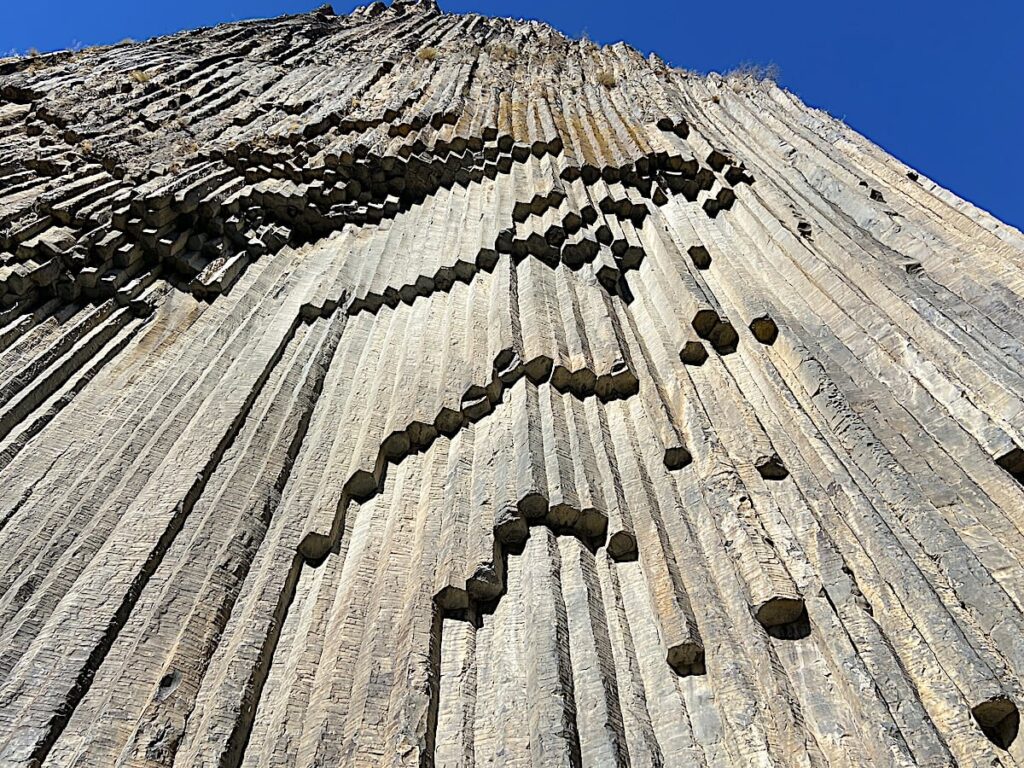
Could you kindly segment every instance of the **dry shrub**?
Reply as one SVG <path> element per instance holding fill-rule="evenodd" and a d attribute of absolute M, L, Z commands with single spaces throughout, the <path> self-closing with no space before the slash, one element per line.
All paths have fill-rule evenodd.
<path fill-rule="evenodd" d="M 598 72 L 596 78 L 599 84 L 607 88 L 611 88 L 615 86 L 617 82 L 614 72 L 608 69 L 603 69 Z"/>
<path fill-rule="evenodd" d="M 417 55 L 420 60 L 431 62 L 437 58 L 438 52 L 436 48 L 432 47 L 424 47 L 419 51 Z"/>
<path fill-rule="evenodd" d="M 489 49 L 490 57 L 499 61 L 513 61 L 518 58 L 519 52 L 515 46 L 508 43 L 501 42 L 493 44 Z"/>
<path fill-rule="evenodd" d="M 777 83 L 780 76 L 780 70 L 777 64 L 771 63 L 767 65 L 757 64 L 749 62 L 744 62 L 724 75 L 728 80 L 733 78 L 754 80 L 756 82 L 768 81 Z"/>

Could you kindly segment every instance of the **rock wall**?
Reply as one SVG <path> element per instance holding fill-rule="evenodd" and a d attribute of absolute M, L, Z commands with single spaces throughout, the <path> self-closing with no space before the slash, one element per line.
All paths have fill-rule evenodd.
<path fill-rule="evenodd" d="M 689 75 L 628 48 L 568 40 L 542 24 L 442 13 L 433 2 L 393 0 L 339 18 L 330 11 L 203 29 L 137 44 L 0 61 L 0 758 L 2 766 L 1010 766 L 1024 763 L 1018 730 L 1024 660 L 1024 236 L 913 172 L 845 127 L 768 82 Z"/>

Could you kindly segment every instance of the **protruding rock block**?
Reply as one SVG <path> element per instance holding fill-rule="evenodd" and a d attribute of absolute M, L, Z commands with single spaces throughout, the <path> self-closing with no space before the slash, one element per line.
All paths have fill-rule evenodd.
<path fill-rule="evenodd" d="M 707 248 L 702 245 L 695 245 L 688 248 L 688 253 L 695 266 L 699 269 L 703 270 L 707 269 L 711 266 L 712 260 Z"/>
<path fill-rule="evenodd" d="M 708 359 L 708 353 L 703 343 L 696 340 L 686 342 L 679 355 L 681 361 L 687 365 L 700 366 Z"/>
<path fill-rule="evenodd" d="M 770 345 L 774 344 L 778 336 L 778 327 L 774 321 L 769 316 L 761 316 L 751 321 L 749 327 L 756 340 L 765 345 Z"/>
<path fill-rule="evenodd" d="M 971 714 L 989 740 L 998 747 L 1004 750 L 1009 748 L 1015 740 L 1019 730 L 1020 722 L 1020 715 L 1017 706 L 1011 699 L 1004 697 L 997 697 L 982 702 L 972 707 Z"/>
<path fill-rule="evenodd" d="M 997 459 L 996 463 L 1024 485 L 1024 449 L 1015 447 L 1004 454 Z"/>
<path fill-rule="evenodd" d="M 692 461 L 692 457 L 689 451 L 684 447 L 679 446 L 666 449 L 664 456 L 664 463 L 666 468 L 670 470 L 676 470 L 681 469 L 689 465 Z"/>
<path fill-rule="evenodd" d="M 789 476 L 789 473 L 779 456 L 776 454 L 769 455 L 760 457 L 755 463 L 755 467 L 763 479 L 770 480 L 782 480 Z"/>

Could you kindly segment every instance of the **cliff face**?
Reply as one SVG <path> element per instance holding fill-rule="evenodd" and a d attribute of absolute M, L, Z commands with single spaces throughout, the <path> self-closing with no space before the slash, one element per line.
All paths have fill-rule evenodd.
<path fill-rule="evenodd" d="M 0 62 L 0 758 L 2 766 L 1010 766 L 1024 763 L 1017 726 L 1024 666 L 1024 237 L 913 172 L 839 123 L 769 83 L 688 75 L 624 47 L 570 41 L 541 24 L 444 14 L 432 3 L 394 1 L 337 18 L 331 11 L 189 32 L 144 43 Z"/>

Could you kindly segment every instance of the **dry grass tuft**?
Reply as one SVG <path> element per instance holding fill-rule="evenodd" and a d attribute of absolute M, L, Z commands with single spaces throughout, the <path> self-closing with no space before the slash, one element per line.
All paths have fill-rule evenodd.
<path fill-rule="evenodd" d="M 140 84 L 146 84 L 152 79 L 152 75 L 142 70 L 134 70 L 129 73 L 129 78 L 133 81 Z"/>
<path fill-rule="evenodd" d="M 615 87 L 617 81 L 614 72 L 608 69 L 602 69 L 597 74 L 596 79 L 599 84 L 607 88 Z"/>
<path fill-rule="evenodd" d="M 438 52 L 436 48 L 430 47 L 424 47 L 418 52 L 417 57 L 421 60 L 431 62 L 437 58 Z"/>
<path fill-rule="evenodd" d="M 781 73 L 778 65 L 771 63 L 767 65 L 756 64 L 749 62 L 745 62 L 725 74 L 726 79 L 736 79 L 751 80 L 757 82 L 767 81 L 777 83 Z"/>
<path fill-rule="evenodd" d="M 519 55 L 518 49 L 512 44 L 502 42 L 493 44 L 488 50 L 490 55 L 494 60 L 503 61 L 513 61 L 517 59 Z"/>
<path fill-rule="evenodd" d="M 48 58 L 44 56 L 38 49 L 33 47 L 27 50 L 25 57 L 27 61 L 27 69 L 30 71 L 38 71 L 46 68 L 48 64 Z"/>

